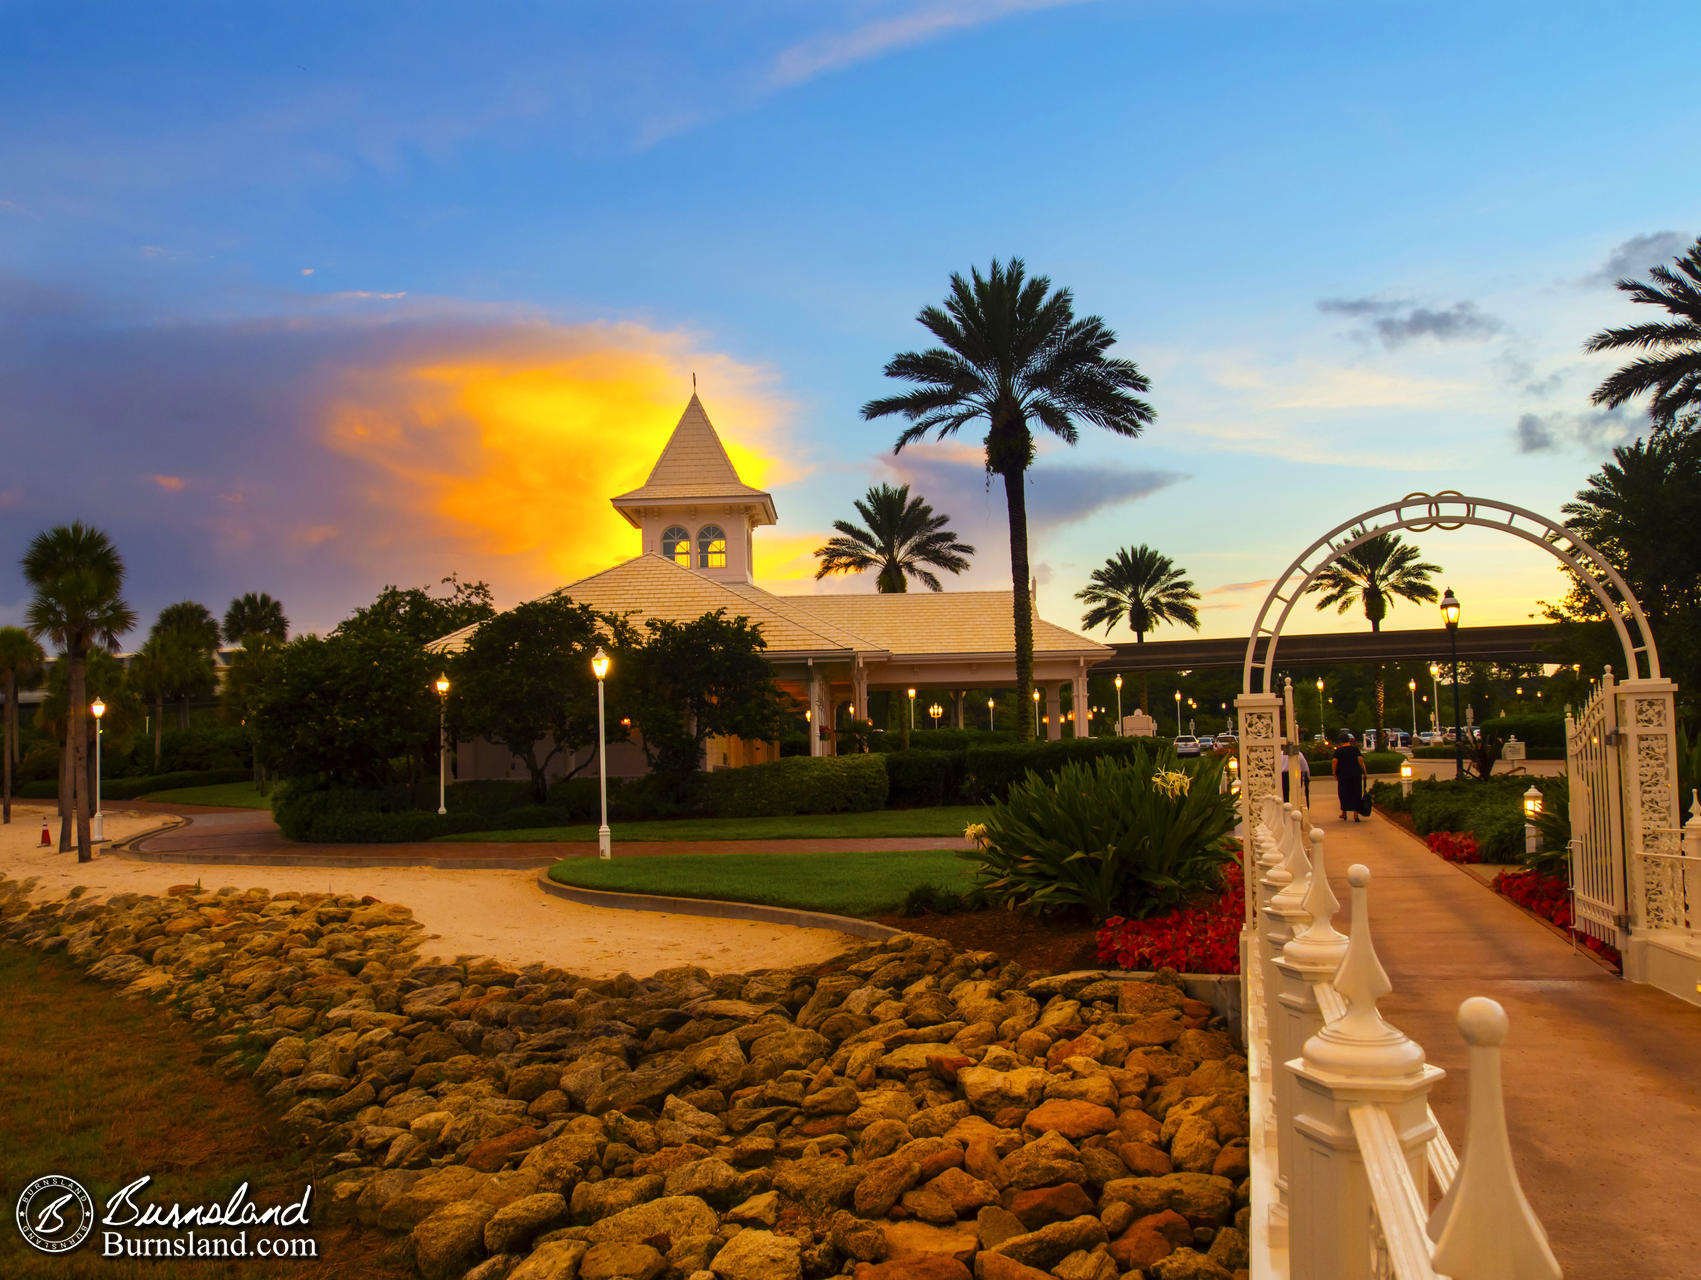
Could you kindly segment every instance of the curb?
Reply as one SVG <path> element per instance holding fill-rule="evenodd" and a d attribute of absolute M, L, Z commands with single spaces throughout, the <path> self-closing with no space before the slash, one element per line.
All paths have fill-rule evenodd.
<path fill-rule="evenodd" d="M 176 815 L 167 815 L 165 820 L 158 825 L 134 834 L 116 842 L 108 842 L 106 852 L 122 852 L 135 857 L 135 847 L 142 841 L 164 833 L 189 825 L 191 820 L 187 817 Z"/>
<path fill-rule="evenodd" d="M 297 868 L 384 869 L 486 870 L 501 871 L 530 870 L 541 865 L 539 858 L 470 860 L 464 857 L 411 857 L 406 860 L 281 852 L 256 854 L 223 853 L 216 849 L 159 851 L 129 849 L 123 852 L 132 859 L 160 864 Z"/>
<path fill-rule="evenodd" d="M 565 885 L 551 880 L 546 869 L 538 874 L 538 886 L 547 894 L 583 905 L 604 908 L 670 913 L 724 919 L 739 919 L 804 928 L 826 929 L 875 940 L 882 940 L 900 935 L 906 931 L 865 920 L 803 910 L 732 901 L 597 890 Z"/>

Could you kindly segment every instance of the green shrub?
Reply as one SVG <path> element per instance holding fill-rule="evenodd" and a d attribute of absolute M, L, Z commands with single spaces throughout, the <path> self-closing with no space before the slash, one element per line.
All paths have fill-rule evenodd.
<path fill-rule="evenodd" d="M 912 888 L 906 897 L 901 912 L 907 916 L 918 916 L 926 914 L 950 914 L 963 910 L 965 906 L 965 895 L 954 889 L 946 888 L 930 883 L 923 883 Z"/>
<path fill-rule="evenodd" d="M 1385 812 L 1410 814 L 1412 810 L 1412 801 L 1410 796 L 1403 793 L 1400 783 L 1383 781 L 1372 783 L 1371 792 L 1373 803 Z"/>
<path fill-rule="evenodd" d="M 1480 727 L 1483 733 L 1502 739 L 1515 736 L 1528 746 L 1564 750 L 1565 744 L 1563 712 L 1548 713 L 1533 713 L 1504 716 L 1484 721 Z"/>
<path fill-rule="evenodd" d="M 1139 918 L 1169 910 L 1219 885 L 1222 865 L 1233 858 L 1226 843 L 1236 821 L 1234 797 L 1221 791 L 1222 761 L 1209 757 L 1185 770 L 1170 749 L 1139 746 L 1125 757 L 1064 763 L 1053 778 L 1030 771 L 988 815 L 977 851 L 963 856 L 979 863 L 978 882 L 991 902 L 1033 911 L 1081 907 L 1098 919 L 1118 915 Z M 1155 775 L 1186 778 L 1185 789 L 1161 786 Z"/>
<path fill-rule="evenodd" d="M 1476 839 L 1480 862 L 1492 864 L 1512 864 L 1523 860 L 1525 844 L 1525 822 L 1521 807 L 1514 809 L 1498 807 L 1491 810 L 1479 810 L 1473 817 L 1470 829 Z"/>
<path fill-rule="evenodd" d="M 412 807 L 413 797 L 405 786 L 379 791 L 315 788 L 292 782 L 281 785 L 273 801 L 273 817 L 283 834 L 290 840 L 319 843 L 372 843 L 424 841 L 439 835 L 478 830 L 485 826 L 485 820 L 471 813 L 450 813 L 446 815 Z"/>
<path fill-rule="evenodd" d="M 193 728 L 186 730 L 167 729 L 162 733 L 159 772 L 219 769 L 249 769 L 252 765 L 252 741 L 245 728 Z M 131 753 L 135 773 L 153 771 L 152 738 L 147 735 L 138 735 Z"/>
<path fill-rule="evenodd" d="M 960 751 L 913 749 L 877 755 L 885 768 L 888 780 L 888 804 L 894 807 L 919 807 L 940 805 L 955 802 L 961 790 L 965 752 Z"/>
<path fill-rule="evenodd" d="M 134 777 L 102 778 L 101 789 L 102 801 L 131 800 L 159 791 L 195 786 L 213 785 L 247 780 L 253 775 L 250 768 L 228 768 L 174 772 Z M 14 794 L 23 799 L 56 799 L 58 791 L 57 776 L 45 780 L 26 783 L 15 788 Z"/>
<path fill-rule="evenodd" d="M 60 749 L 55 743 L 43 742 L 29 748 L 23 755 L 14 773 L 14 783 L 25 783 L 47 781 L 56 783 L 60 765 Z"/>
<path fill-rule="evenodd" d="M 533 804 L 533 791 L 529 780 L 500 779 L 496 780 L 469 780 L 450 783 L 446 790 L 446 806 L 451 814 L 473 814 L 484 817 L 492 817 L 507 810 Z M 415 797 L 414 807 L 423 807 L 436 808 L 436 787 L 434 782 L 429 785 L 429 797 Z"/>
<path fill-rule="evenodd" d="M 1372 751 L 1363 756 L 1366 771 L 1371 774 L 1398 773 L 1405 759 L 1401 753 L 1394 751 Z"/>
<path fill-rule="evenodd" d="M 765 764 L 716 771 L 700 777 L 708 815 L 716 817 L 750 817 L 878 810 L 885 806 L 888 796 L 887 773 L 881 759 L 872 755 L 785 758 Z"/>
<path fill-rule="evenodd" d="M 587 821 L 598 820 L 600 816 L 599 778 L 579 776 L 555 780 L 549 787 L 547 802 L 550 807 L 562 811 L 569 821 Z M 624 783 L 620 778 L 610 778 L 607 783 L 611 802 Z"/>
<path fill-rule="evenodd" d="M 950 728 L 933 729 L 922 722 L 910 735 L 911 750 L 950 751 L 958 752 L 979 746 L 1014 744 L 1020 740 L 1015 732 L 1005 730 L 993 731 L 971 728 L 960 729 Z M 894 752 L 902 750 L 902 731 L 884 731 L 873 733 L 870 738 L 871 749 L 877 752 Z M 922 720 L 921 712 L 918 708 L 918 721 Z"/>
<path fill-rule="evenodd" d="M 1100 759 L 1129 760 L 1143 757 L 1165 745 L 1150 739 L 1120 738 L 1089 738 L 1031 742 L 969 748 L 965 754 L 963 788 L 969 797 L 986 802 L 1001 800 L 1031 772 L 1043 778 L 1055 776 L 1069 763 L 1084 763 Z"/>
<path fill-rule="evenodd" d="M 520 806 L 500 812 L 493 821 L 492 826 L 498 830 L 511 831 L 562 826 L 570 821 L 569 814 L 564 810 L 551 805 L 533 805 Z"/>
<path fill-rule="evenodd" d="M 1520 852 L 1519 861 L 1538 873 L 1553 875 L 1567 875 L 1569 870 L 1572 827 L 1569 806 L 1569 781 L 1566 776 L 1543 780 L 1539 785 L 1543 796 L 1542 810 L 1533 820 L 1538 836 L 1537 851 L 1532 854 Z"/>

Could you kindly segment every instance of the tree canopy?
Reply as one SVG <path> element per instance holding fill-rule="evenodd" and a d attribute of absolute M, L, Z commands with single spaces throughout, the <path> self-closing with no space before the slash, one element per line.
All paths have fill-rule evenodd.
<path fill-rule="evenodd" d="M 223 632 L 226 644 L 238 644 L 253 636 L 264 636 L 280 642 L 288 639 L 289 622 L 279 602 L 266 593 L 249 592 L 232 600 L 224 615 Z"/>
<path fill-rule="evenodd" d="M 1091 574 L 1089 585 L 1076 593 L 1076 599 L 1090 605 L 1081 622 L 1087 630 L 1103 625 L 1107 631 L 1124 621 L 1140 643 L 1146 633 L 1163 623 L 1175 623 L 1197 630 L 1200 626 L 1196 603 L 1201 597 L 1187 574 L 1168 557 L 1143 544 L 1134 548 L 1122 548 Z"/>
<path fill-rule="evenodd" d="M 486 582 L 462 582 L 454 574 L 442 579 L 440 585 L 448 589 L 436 594 L 424 587 L 402 589 L 392 585 L 387 585 L 372 604 L 358 609 L 336 628 L 335 634 L 346 636 L 381 631 L 404 637 L 421 647 L 452 632 L 488 619 L 496 614 L 490 589 Z"/>
<path fill-rule="evenodd" d="M 1649 398 L 1649 414 L 1657 431 L 1701 427 L 1701 242 L 1700 238 L 1670 266 L 1660 265 L 1650 271 L 1651 280 L 1619 279 L 1615 287 L 1636 303 L 1664 310 L 1672 318 L 1608 328 L 1589 337 L 1584 350 L 1591 352 L 1642 352 L 1603 381 L 1591 396 L 1594 404 L 1615 407 L 1646 394 Z"/>

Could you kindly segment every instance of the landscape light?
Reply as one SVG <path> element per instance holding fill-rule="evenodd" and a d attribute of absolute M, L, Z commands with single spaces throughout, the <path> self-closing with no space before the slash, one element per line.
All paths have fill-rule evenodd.
<path fill-rule="evenodd" d="M 446 696 L 451 684 L 446 674 L 440 674 L 435 683 L 435 687 L 440 696 Z"/>

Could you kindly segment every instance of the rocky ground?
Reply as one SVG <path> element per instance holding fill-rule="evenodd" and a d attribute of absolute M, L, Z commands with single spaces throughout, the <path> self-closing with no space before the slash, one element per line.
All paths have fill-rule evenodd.
<path fill-rule="evenodd" d="M 866 1280 L 1228 1280 L 1246 1267 L 1247 1085 L 1244 1059 L 1209 1010 L 1172 984 L 1029 975 L 1018 966 L 912 934 L 865 946 L 819 969 L 716 976 L 684 968 L 641 979 L 586 980 L 540 964 L 519 969 L 476 957 L 447 964 L 419 958 L 420 927 L 406 908 L 351 896 L 178 888 L 165 895 L 31 901 L 30 882 L 0 879 L 0 940 L 68 954 L 95 977 L 175 1006 L 206 1029 L 228 1075 L 248 1075 L 339 1171 L 320 1182 L 315 1220 L 342 1215 L 407 1236 L 425 1280 L 793 1280 L 843 1274 Z"/>

